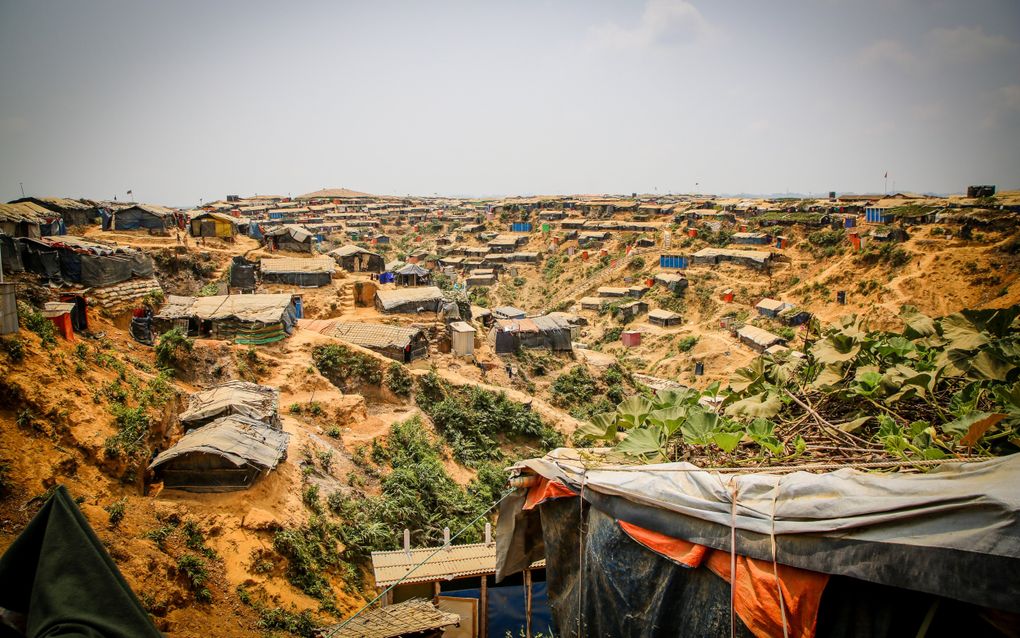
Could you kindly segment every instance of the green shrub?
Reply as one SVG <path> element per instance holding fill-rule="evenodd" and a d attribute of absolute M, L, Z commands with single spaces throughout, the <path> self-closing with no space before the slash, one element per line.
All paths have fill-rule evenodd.
<path fill-rule="evenodd" d="M 496 460 L 504 458 L 496 437 L 537 440 L 541 447 L 548 449 L 562 444 L 562 436 L 543 422 L 541 418 L 526 406 L 510 399 L 503 393 L 495 393 L 475 387 L 456 388 L 441 379 L 433 370 L 420 379 L 416 401 L 423 411 L 428 414 L 451 447 L 457 460 L 470 466 L 484 460 Z"/>
<path fill-rule="evenodd" d="M 341 389 L 347 391 L 362 383 L 370 385 L 379 385 L 383 379 L 383 372 L 381 364 L 373 357 L 359 352 L 341 344 L 317 345 L 312 352 L 312 359 L 318 371 L 332 383 Z"/>
<path fill-rule="evenodd" d="M 210 602 L 212 598 L 211 592 L 204 586 L 208 579 L 208 573 L 206 569 L 204 561 L 198 556 L 188 554 L 183 556 L 178 560 L 177 567 L 179 573 L 184 575 L 196 599 L 200 602 Z"/>
<path fill-rule="evenodd" d="M 17 336 L 8 336 L 4 337 L 0 337 L 0 350 L 5 351 L 13 363 L 20 363 L 24 358 L 26 350 L 25 345 L 25 340 Z"/>
<path fill-rule="evenodd" d="M 122 498 L 114 502 L 104 508 L 108 514 L 109 522 L 112 527 L 117 527 L 123 518 L 126 512 L 126 498 Z"/>
<path fill-rule="evenodd" d="M 386 387 L 395 394 L 401 396 L 410 396 L 413 386 L 413 377 L 401 363 L 395 361 L 388 366 L 386 374 Z"/>
<path fill-rule="evenodd" d="M 129 408 L 121 403 L 114 403 L 111 408 L 118 430 L 116 434 L 106 439 L 105 444 L 106 453 L 111 457 L 115 457 L 122 453 L 131 456 L 138 454 L 145 449 L 145 440 L 149 432 L 150 424 L 150 419 L 143 406 Z"/>
<path fill-rule="evenodd" d="M 194 342 L 181 328 L 174 328 L 160 335 L 155 349 L 156 361 L 159 368 L 174 369 L 182 362 L 183 358 L 193 351 Z"/>
<path fill-rule="evenodd" d="M 54 324 L 26 302 L 20 301 L 17 304 L 18 313 L 21 324 L 29 330 L 37 334 L 41 340 L 42 345 L 46 348 L 50 348 L 56 345 L 56 330 Z"/>
<path fill-rule="evenodd" d="M 699 341 L 699 337 L 692 335 L 682 338 L 678 343 L 678 348 L 679 352 L 684 353 L 691 351 Z"/>

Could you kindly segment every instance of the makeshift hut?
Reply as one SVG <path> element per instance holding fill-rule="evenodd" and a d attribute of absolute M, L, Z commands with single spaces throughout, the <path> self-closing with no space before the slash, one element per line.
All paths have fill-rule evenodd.
<path fill-rule="evenodd" d="M 204 426 L 221 417 L 232 415 L 240 415 L 280 430 L 279 407 L 279 390 L 273 387 L 237 380 L 232 380 L 190 395 L 187 409 L 181 413 L 179 419 L 184 429 L 188 430 Z"/>
<path fill-rule="evenodd" d="M 545 348 L 555 351 L 572 351 L 572 325 L 561 318 L 547 315 L 536 317 L 512 320 L 496 319 L 488 335 L 488 339 L 497 354 L 513 353 L 522 348 Z"/>
<path fill-rule="evenodd" d="M 100 216 L 99 208 L 95 204 L 73 199 L 54 197 L 27 197 L 15 200 L 10 203 L 24 203 L 29 202 L 50 211 L 61 218 L 66 226 L 81 226 L 95 223 Z"/>
<path fill-rule="evenodd" d="M 284 250 L 296 252 L 313 252 L 314 234 L 300 225 L 288 224 L 279 226 L 268 227 L 263 230 L 264 241 L 267 248 L 271 250 Z"/>
<path fill-rule="evenodd" d="M 589 296 L 580 298 L 579 303 L 582 310 L 591 310 L 600 311 L 610 304 L 608 297 Z"/>
<path fill-rule="evenodd" d="M 777 316 L 779 321 L 788 326 L 795 326 L 807 323 L 811 318 L 811 313 L 796 306 L 790 306 L 779 312 Z"/>
<path fill-rule="evenodd" d="M 162 481 L 165 488 L 201 492 L 219 492 L 245 489 L 251 486 L 258 477 L 270 471 L 286 458 L 289 435 L 260 421 L 234 414 L 219 418 L 204 426 L 189 431 L 175 445 L 160 453 L 147 468 L 154 473 L 156 481 Z"/>
<path fill-rule="evenodd" d="M 175 225 L 174 216 L 176 212 L 174 209 L 152 204 L 133 204 L 133 205 L 113 211 L 111 219 L 104 222 L 104 230 L 111 230 L 124 231 L 145 229 L 151 232 L 166 233 Z"/>
<path fill-rule="evenodd" d="M 192 336 L 233 341 L 240 344 L 257 345 L 281 340 L 292 332 L 297 318 L 293 297 L 289 294 L 248 294 L 236 295 L 197 297 L 169 296 L 165 305 L 153 318 L 153 329 L 160 334 L 175 327 L 180 327 Z"/>
<path fill-rule="evenodd" d="M 679 325 L 682 321 L 682 316 L 674 312 L 662 309 L 654 309 L 648 312 L 648 319 L 649 323 L 662 327 L 669 327 L 675 325 Z"/>
<path fill-rule="evenodd" d="M 326 253 L 331 257 L 345 270 L 352 273 L 359 272 L 381 273 L 386 270 L 385 260 L 382 255 L 365 249 L 353 244 L 349 244 L 335 249 Z"/>
<path fill-rule="evenodd" d="M 526 312 L 515 307 L 509 306 L 502 306 L 491 309 L 493 316 L 497 319 L 509 320 L 522 319 L 526 317 Z"/>
<path fill-rule="evenodd" d="M 708 472 L 686 462 L 626 466 L 601 464 L 589 454 L 561 448 L 543 457 L 517 463 L 512 484 L 525 485 L 499 504 L 496 582 L 545 559 L 553 635 L 569 638 L 584 636 L 813 636 L 820 638 L 927 636 L 1009 636 L 1020 623 L 1020 553 L 1020 454 L 976 462 L 946 463 L 933 472 L 876 474 L 847 467 L 819 475 L 807 472 Z"/>
<path fill-rule="evenodd" d="M 786 340 L 781 337 L 763 329 L 750 325 L 746 325 L 739 328 L 736 332 L 737 336 L 741 342 L 759 352 L 762 352 L 773 345 L 780 344 L 785 344 Z"/>
<path fill-rule="evenodd" d="M 400 603 L 367 609 L 359 615 L 346 622 L 320 629 L 314 634 L 320 638 L 440 638 L 445 635 L 457 635 L 474 636 L 474 633 L 466 633 L 476 628 L 470 616 L 463 620 L 461 615 L 440 609 L 433 602 L 423 599 L 410 599 Z M 463 603 L 464 599 L 456 599 L 454 603 Z M 441 604 L 444 609 L 447 605 L 445 599 Z M 449 628 L 454 634 L 445 633 Z M 457 629 L 458 626 L 463 627 L 463 632 Z"/>
<path fill-rule="evenodd" d="M 47 210 L 29 203 L 20 203 L 16 204 L 0 204 L 0 234 L 6 235 L 10 237 L 21 237 L 38 238 L 42 236 L 41 225 L 48 222 Z"/>
<path fill-rule="evenodd" d="M 660 273 L 654 276 L 654 281 L 670 290 L 675 294 L 680 294 L 688 287 L 689 283 L 685 276 L 674 273 Z"/>
<path fill-rule="evenodd" d="M 445 301 L 445 296 L 440 288 L 432 286 L 412 288 L 404 288 L 393 290 L 378 290 L 375 294 L 375 304 L 378 310 L 385 313 L 402 313 L 437 312 Z"/>
<path fill-rule="evenodd" d="M 336 262 L 328 256 L 305 258 L 262 258 L 260 264 L 260 269 L 263 283 L 269 283 L 288 284 L 303 287 L 320 287 L 330 285 L 336 266 Z"/>
<path fill-rule="evenodd" d="M 407 363 L 428 356 L 429 341 L 423 330 L 419 328 L 359 322 L 336 321 L 331 331 L 324 332 L 342 340 L 374 351 L 396 361 Z"/>
<path fill-rule="evenodd" d="M 705 248 L 698 251 L 691 256 L 693 265 L 716 265 L 722 262 L 729 261 L 758 269 L 765 269 L 773 256 L 771 252 L 751 250 L 725 249 L 719 248 Z"/>
<path fill-rule="evenodd" d="M 639 300 L 635 300 L 620 304 L 615 307 L 614 316 L 620 317 L 624 320 L 630 320 L 638 316 L 647 312 L 649 307 L 647 302 Z"/>
<path fill-rule="evenodd" d="M 738 244 L 767 245 L 771 242 L 771 238 L 769 234 L 758 232 L 736 232 L 731 237 L 731 243 Z"/>
<path fill-rule="evenodd" d="M 764 298 L 757 303 L 755 307 L 759 315 L 764 317 L 773 318 L 777 317 L 779 313 L 788 308 L 792 307 L 792 304 L 778 300 L 768 298 Z"/>
<path fill-rule="evenodd" d="M 395 281 L 398 286 L 409 286 L 413 287 L 420 286 L 427 286 L 431 280 L 430 272 L 416 263 L 412 263 L 402 267 L 395 272 Z"/>
<path fill-rule="evenodd" d="M 372 552 L 373 577 L 377 588 L 393 587 L 385 596 L 385 609 L 411 599 L 430 598 L 441 608 L 460 615 L 460 627 L 445 636 L 502 638 L 506 636 L 550 635 L 551 616 L 546 599 L 544 562 L 529 565 L 519 574 L 510 577 L 497 585 L 495 578 L 497 544 L 488 542 L 438 547 L 411 548 L 407 541 L 403 550 Z"/>
<path fill-rule="evenodd" d="M 190 218 L 189 229 L 190 235 L 194 237 L 215 237 L 227 239 L 233 239 L 237 233 L 237 219 L 226 214 L 215 212 L 203 212 Z"/>

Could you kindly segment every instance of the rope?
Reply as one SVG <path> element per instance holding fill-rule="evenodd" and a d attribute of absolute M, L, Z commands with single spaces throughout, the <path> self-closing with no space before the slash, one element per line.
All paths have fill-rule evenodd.
<path fill-rule="evenodd" d="M 730 569 L 730 583 L 731 587 L 730 596 L 730 614 L 731 638 L 735 638 L 736 634 L 736 622 L 735 605 L 737 576 L 736 571 L 736 517 L 737 499 L 739 484 L 735 480 L 732 487 L 731 510 L 731 528 Z"/>
<path fill-rule="evenodd" d="M 341 629 L 360 615 L 402 582 L 418 569 L 440 553 L 448 549 L 449 545 L 445 543 L 420 562 L 409 569 L 407 573 L 380 593 L 350 617 L 324 635 L 323 638 L 332 638 Z M 504 500 L 517 490 L 511 489 L 498 500 L 481 513 L 473 520 L 460 529 L 457 533 L 450 537 L 450 545 L 457 538 L 484 517 Z"/>
<path fill-rule="evenodd" d="M 783 634 L 784 638 L 789 638 L 788 623 L 786 614 L 784 594 L 778 574 L 777 547 L 775 532 L 775 523 L 777 503 L 782 477 L 779 477 L 774 489 L 774 493 L 772 502 L 770 538 L 774 576 L 778 593 L 782 620 L 783 624 Z"/>
<path fill-rule="evenodd" d="M 584 585 L 585 580 L 584 575 L 584 529 L 583 520 L 584 492 L 586 476 L 586 471 L 582 473 L 579 500 L 579 523 L 578 527 L 579 539 L 579 561 L 578 586 L 578 638 L 583 638 L 583 624 L 582 619 Z"/>
<path fill-rule="evenodd" d="M 669 467 L 625 466 L 602 466 L 591 468 L 599 471 L 618 472 L 642 472 L 647 473 L 670 472 L 721 472 L 766 473 L 823 470 L 836 470 L 846 468 L 859 469 L 897 467 L 910 466 L 933 466 L 952 463 L 952 460 L 918 460 L 914 461 L 885 461 L 850 463 L 807 464 L 783 466 L 745 467 L 695 467 L 691 468 Z M 975 462 L 987 459 L 976 457 L 960 460 L 957 462 Z"/>

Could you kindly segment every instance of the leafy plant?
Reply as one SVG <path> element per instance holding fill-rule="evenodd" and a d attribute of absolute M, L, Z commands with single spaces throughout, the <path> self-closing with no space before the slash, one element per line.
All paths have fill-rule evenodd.
<path fill-rule="evenodd" d="M 317 345 L 312 352 L 313 363 L 322 375 L 335 385 L 345 391 L 353 389 L 360 383 L 371 385 L 379 385 L 383 379 L 383 372 L 381 364 L 373 357 L 340 344 Z"/>
<path fill-rule="evenodd" d="M 388 389 L 399 396 L 410 396 L 413 386 L 413 378 L 411 375 L 401 363 L 395 361 L 388 366 L 386 373 L 386 384 Z"/>
<path fill-rule="evenodd" d="M 160 335 L 155 348 L 156 361 L 159 368 L 172 369 L 178 367 L 185 357 L 192 352 L 194 343 L 181 328 L 174 328 Z"/>

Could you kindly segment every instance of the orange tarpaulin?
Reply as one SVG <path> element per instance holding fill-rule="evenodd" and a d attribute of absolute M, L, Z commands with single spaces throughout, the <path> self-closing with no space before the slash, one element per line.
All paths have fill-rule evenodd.
<path fill-rule="evenodd" d="M 528 510 L 532 509 L 544 501 L 557 498 L 578 496 L 577 494 L 562 484 L 557 481 L 551 481 L 540 477 L 538 483 L 529 489 L 523 509 Z"/>
<path fill-rule="evenodd" d="M 783 615 L 773 563 L 737 555 L 736 560 L 736 574 L 734 605 L 737 616 L 759 638 L 783 637 Z M 788 635 L 793 638 L 814 638 L 820 600 L 828 579 L 828 575 L 779 564 L 777 568 L 779 585 L 782 589 L 786 612 L 786 623 Z M 731 554 L 672 537 L 618 520 L 620 526 L 632 539 L 654 552 L 688 567 L 696 567 L 707 559 L 707 567 L 729 583 Z"/>

